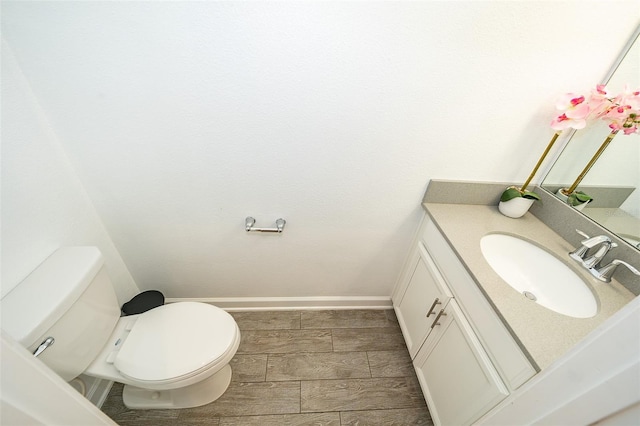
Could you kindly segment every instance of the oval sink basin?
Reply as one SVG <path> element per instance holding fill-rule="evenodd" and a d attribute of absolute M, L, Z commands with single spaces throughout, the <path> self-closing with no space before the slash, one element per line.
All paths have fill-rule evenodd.
<path fill-rule="evenodd" d="M 538 246 L 516 237 L 503 234 L 487 234 L 480 241 L 482 254 L 492 268 L 507 284 L 527 298 L 555 312 L 577 318 L 586 318 L 593 317 L 597 312 L 597 303 L 593 294 L 587 285 L 574 271 L 553 255 Z"/>

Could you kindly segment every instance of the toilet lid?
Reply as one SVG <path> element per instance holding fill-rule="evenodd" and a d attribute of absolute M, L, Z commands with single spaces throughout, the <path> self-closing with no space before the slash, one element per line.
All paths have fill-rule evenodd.
<path fill-rule="evenodd" d="M 211 364 L 226 353 L 236 340 L 237 328 L 234 318 L 222 309 L 204 303 L 192 302 L 179 302 L 158 307 L 141 314 L 123 344 L 114 362 L 114 366 L 125 376 L 142 381 L 163 381 L 188 375 Z"/>

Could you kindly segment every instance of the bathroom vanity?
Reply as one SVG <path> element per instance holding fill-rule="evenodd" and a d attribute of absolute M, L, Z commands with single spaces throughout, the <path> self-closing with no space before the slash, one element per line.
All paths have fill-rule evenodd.
<path fill-rule="evenodd" d="M 410 253 L 392 296 L 393 304 L 414 366 L 435 425 L 467 425 L 475 422 L 542 370 L 548 367 L 590 332 L 636 296 L 615 280 L 607 284 L 596 280 L 567 255 L 574 247 L 530 213 L 517 220 L 502 216 L 494 205 L 473 205 L 424 203 L 425 213 Z M 501 233 L 515 236 L 538 245 L 561 260 L 585 281 L 597 300 L 599 312 L 591 318 L 575 318 L 556 313 L 528 299 L 505 283 L 489 265 L 481 253 L 480 238 L 491 233 Z"/>

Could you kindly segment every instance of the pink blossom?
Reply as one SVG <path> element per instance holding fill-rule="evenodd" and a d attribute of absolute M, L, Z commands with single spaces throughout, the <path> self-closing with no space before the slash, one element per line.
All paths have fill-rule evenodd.
<path fill-rule="evenodd" d="M 599 118 L 609 122 L 609 127 L 614 131 L 618 131 L 622 130 L 625 135 L 636 133 L 640 133 L 640 90 L 631 91 L 628 84 L 621 93 L 612 99 L 609 99 L 610 105 L 604 112 L 600 114 Z"/>
<path fill-rule="evenodd" d="M 613 97 L 608 91 L 605 85 L 600 84 L 595 87 L 592 91 L 588 102 L 591 108 L 591 117 L 589 118 L 595 119 L 600 118 L 607 110 L 611 105 L 611 98 Z"/>
<path fill-rule="evenodd" d="M 608 91 L 605 85 L 598 85 L 590 93 L 588 99 L 582 96 L 571 93 L 567 93 L 557 101 L 556 106 L 562 113 L 553 119 L 551 126 L 554 130 L 561 131 L 568 128 L 581 129 L 585 127 L 588 120 L 602 119 L 609 123 L 609 128 L 614 132 L 622 131 L 627 135 L 640 132 L 640 90 L 633 90 L 627 85 L 621 93 L 615 96 Z"/>
<path fill-rule="evenodd" d="M 563 130 L 568 128 L 581 129 L 586 126 L 586 119 L 590 111 L 590 107 L 584 96 L 578 96 L 572 93 L 567 93 L 558 100 L 556 104 L 557 109 L 563 112 L 552 121 L 551 126 L 554 130 Z"/>

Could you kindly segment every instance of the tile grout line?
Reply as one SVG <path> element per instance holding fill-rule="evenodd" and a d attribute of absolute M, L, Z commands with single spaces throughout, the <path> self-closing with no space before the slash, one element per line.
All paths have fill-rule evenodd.
<path fill-rule="evenodd" d="M 370 376 L 368 377 L 373 378 L 369 357 L 369 351 L 365 351 L 367 362 L 367 364 Z"/>
<path fill-rule="evenodd" d="M 299 414 L 302 414 L 302 381 L 300 380 L 298 381 L 299 391 L 299 411 L 298 409 Z M 298 311 L 298 329 L 302 331 L 302 311 Z"/>
<path fill-rule="evenodd" d="M 299 387 L 299 411 L 298 409 L 299 414 L 302 414 L 302 381 L 298 381 Z"/>
<path fill-rule="evenodd" d="M 329 331 L 331 335 L 331 346 L 332 348 L 331 353 L 335 353 L 336 352 L 335 349 L 334 340 L 333 329 L 329 329 Z"/>
<path fill-rule="evenodd" d="M 269 362 L 270 354 L 267 353 L 266 356 L 267 356 L 266 361 L 264 376 L 264 382 L 267 382 L 267 378 Z"/>

